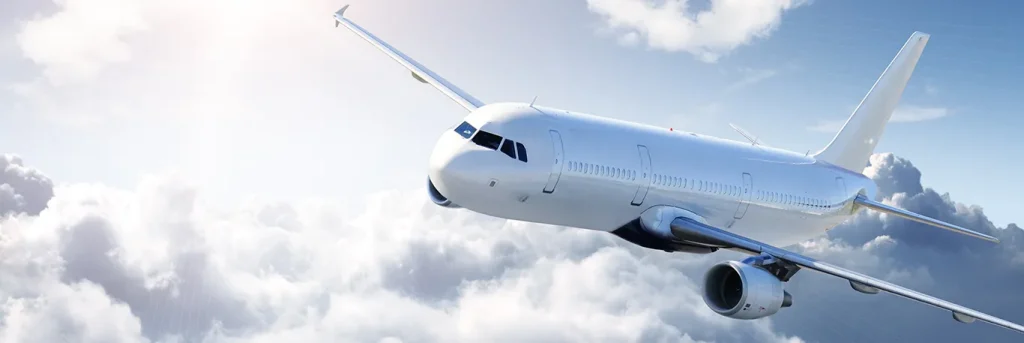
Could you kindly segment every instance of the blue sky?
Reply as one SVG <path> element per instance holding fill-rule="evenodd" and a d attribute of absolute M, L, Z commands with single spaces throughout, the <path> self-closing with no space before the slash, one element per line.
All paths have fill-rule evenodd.
<path fill-rule="evenodd" d="M 742 140 L 727 124 L 734 123 L 773 145 L 797 151 L 818 150 L 833 136 L 834 123 L 847 116 L 912 31 L 921 30 L 933 36 L 901 103 L 922 121 L 891 123 L 878 149 L 906 156 L 925 171 L 925 183 L 950 192 L 965 203 L 982 205 L 999 225 L 1014 221 L 1024 183 L 1019 177 L 1022 117 L 1016 114 L 1024 101 L 1017 94 L 1024 68 L 1017 63 L 1023 55 L 1015 33 L 1023 31 L 1005 2 L 994 7 L 962 2 L 811 1 L 784 11 L 772 31 L 724 53 L 712 64 L 684 51 L 666 51 L 648 46 L 642 35 L 631 44 L 622 42 L 623 30 L 609 30 L 604 16 L 589 10 L 586 1 L 544 1 L 488 2 L 448 0 L 434 2 L 353 0 L 350 17 L 484 101 L 528 101 L 537 95 L 540 104 Z M 143 175 L 177 169 L 192 174 L 222 199 L 233 200 L 250 196 L 277 198 L 325 197 L 355 198 L 380 189 L 420 187 L 433 138 L 464 115 L 458 106 L 414 81 L 396 64 L 344 31 L 333 29 L 328 15 L 337 5 L 325 0 L 265 6 L 273 11 L 224 2 L 182 26 L 167 20 L 187 6 L 163 10 L 166 19 L 139 5 L 124 12 L 152 21 L 142 25 L 126 20 L 106 28 L 80 33 L 83 44 L 94 48 L 55 47 L 18 38 L 25 22 L 54 10 L 54 5 L 20 0 L 5 3 L 0 19 L 0 81 L 8 86 L 0 95 L 0 147 L 25 155 L 56 179 L 133 186 Z M 92 81 L 54 85 L 45 80 L 47 67 Z M 301 168 L 308 176 L 288 184 L 259 181 L 277 178 L 288 168 Z M 44 78 L 34 98 L 12 90 Z M 47 57 L 47 53 L 90 61 L 85 64 Z M 96 66 L 97 72 L 81 77 L 83 66 Z M 100 22 L 100 15 L 72 20 Z M 707 3 L 693 2 L 691 10 L 707 8 Z M 108 51 L 128 50 L 127 58 Z"/>

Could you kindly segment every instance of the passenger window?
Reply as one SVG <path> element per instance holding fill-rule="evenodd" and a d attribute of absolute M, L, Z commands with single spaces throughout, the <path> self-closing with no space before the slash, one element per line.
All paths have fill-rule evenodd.
<path fill-rule="evenodd" d="M 472 139 L 473 142 L 479 145 L 489 149 L 494 150 L 498 149 L 499 145 L 502 141 L 502 137 L 485 131 L 480 130 Z"/>
<path fill-rule="evenodd" d="M 501 146 L 500 151 L 505 154 L 511 158 L 515 159 L 516 158 L 515 153 L 515 142 L 511 140 L 505 139 Z"/>
<path fill-rule="evenodd" d="M 528 162 L 527 154 L 525 146 L 521 143 L 520 142 L 516 142 L 516 146 L 518 155 L 518 159 L 523 162 Z"/>
<path fill-rule="evenodd" d="M 476 132 L 476 128 L 471 125 L 467 122 L 462 122 L 459 126 L 455 128 L 456 132 L 465 138 L 468 139 Z"/>

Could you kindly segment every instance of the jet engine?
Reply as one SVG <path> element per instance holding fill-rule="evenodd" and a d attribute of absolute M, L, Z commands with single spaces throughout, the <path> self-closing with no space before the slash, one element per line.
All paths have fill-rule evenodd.
<path fill-rule="evenodd" d="M 706 272 L 704 279 L 703 297 L 705 302 L 713 311 L 724 316 L 736 319 L 757 319 L 772 315 L 784 307 L 788 307 L 793 303 L 790 294 L 783 289 L 782 282 L 768 271 L 759 267 L 736 261 L 727 261 L 715 265 Z"/>
<path fill-rule="evenodd" d="M 429 196 L 433 203 L 440 206 L 448 208 L 460 208 L 459 206 L 453 203 L 446 197 L 436 188 L 432 182 L 429 177 L 427 179 L 428 183 L 427 187 Z"/>

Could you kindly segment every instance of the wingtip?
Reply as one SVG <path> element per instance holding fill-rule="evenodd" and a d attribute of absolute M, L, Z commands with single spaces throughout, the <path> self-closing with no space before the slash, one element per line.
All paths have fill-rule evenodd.
<path fill-rule="evenodd" d="M 344 12 L 348 9 L 349 5 L 347 4 L 342 7 L 342 8 L 335 12 L 334 16 L 335 20 L 335 27 L 339 27 L 341 20 L 344 16 Z"/>

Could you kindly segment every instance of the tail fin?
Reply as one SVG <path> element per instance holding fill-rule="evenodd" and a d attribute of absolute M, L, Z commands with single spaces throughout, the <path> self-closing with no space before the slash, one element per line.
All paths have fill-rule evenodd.
<path fill-rule="evenodd" d="M 835 137 L 824 149 L 814 155 L 815 158 L 853 171 L 861 171 L 866 165 L 885 127 L 898 103 L 904 89 L 931 35 L 920 32 L 914 32 L 872 87 Z"/>

